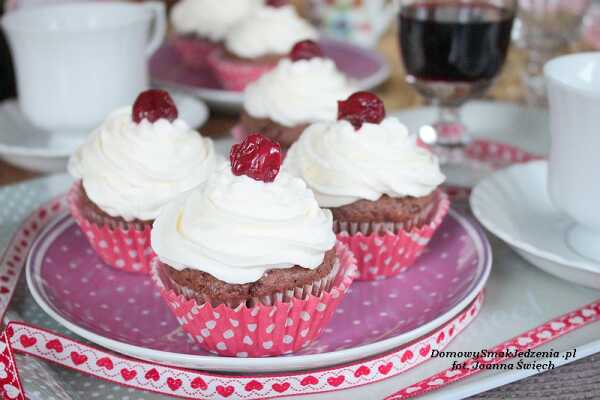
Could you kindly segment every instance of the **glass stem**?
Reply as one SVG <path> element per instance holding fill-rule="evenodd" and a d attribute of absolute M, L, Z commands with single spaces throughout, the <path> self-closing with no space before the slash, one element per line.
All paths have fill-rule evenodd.
<path fill-rule="evenodd" d="M 525 100 L 527 105 L 542 107 L 547 105 L 546 101 L 545 84 L 543 73 L 543 66 L 552 56 L 552 52 L 550 51 L 539 49 L 532 49 L 528 51 L 527 60 L 527 67 L 522 77 L 524 85 L 526 89 L 526 96 Z"/>
<path fill-rule="evenodd" d="M 438 104 L 438 118 L 433 127 L 437 134 L 437 139 L 435 144 L 442 146 L 453 147 L 457 147 L 464 146 L 470 142 L 470 138 L 467 132 L 466 126 L 462 123 L 460 115 L 460 107 L 455 105 L 450 105 Z"/>

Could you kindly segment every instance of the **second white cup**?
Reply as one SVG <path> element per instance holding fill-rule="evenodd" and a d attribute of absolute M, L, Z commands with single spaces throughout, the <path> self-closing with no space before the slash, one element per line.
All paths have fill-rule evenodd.
<path fill-rule="evenodd" d="M 600 158 L 598 154 L 600 147 L 600 52 L 575 54 L 559 57 L 547 63 L 544 69 L 549 100 L 552 140 L 549 161 L 548 192 L 554 205 L 573 219 L 575 223 L 566 234 L 566 240 L 573 250 L 591 259 L 600 261 Z"/>
<path fill-rule="evenodd" d="M 73 132 L 84 134 L 102 121 L 108 113 L 116 108 L 132 103 L 138 93 L 149 86 L 147 59 L 162 44 L 166 31 L 166 13 L 164 4 L 157 2 L 138 4 L 115 2 L 86 2 L 21 9 L 7 14 L 1 19 L 1 24 L 8 38 L 15 64 L 19 104 L 25 116 L 35 125 L 52 133 Z"/>

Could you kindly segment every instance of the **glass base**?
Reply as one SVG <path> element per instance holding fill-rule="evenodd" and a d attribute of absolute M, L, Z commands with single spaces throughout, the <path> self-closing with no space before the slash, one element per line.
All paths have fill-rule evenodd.
<path fill-rule="evenodd" d="M 597 262 L 600 262 L 600 232 L 591 230 L 588 228 L 578 224 L 574 224 L 566 233 L 566 239 L 568 244 L 571 249 L 580 255 Z"/>
<path fill-rule="evenodd" d="M 470 143 L 471 139 L 464 124 L 459 121 L 452 122 L 437 122 L 433 124 L 433 128 L 436 132 L 436 140 L 435 144 L 439 146 L 448 147 L 466 146 Z"/>

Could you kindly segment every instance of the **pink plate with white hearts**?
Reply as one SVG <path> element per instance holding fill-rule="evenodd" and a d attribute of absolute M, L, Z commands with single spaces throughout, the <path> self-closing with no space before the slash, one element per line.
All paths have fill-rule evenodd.
<path fill-rule="evenodd" d="M 35 300 L 50 316 L 75 333 L 104 347 L 139 358 L 182 367 L 208 370 L 265 372 L 299 370 L 327 366 L 364 358 L 408 343 L 443 325 L 464 310 L 482 290 L 490 273 L 492 257 L 489 244 L 481 228 L 469 218 L 451 210 L 426 251 L 415 265 L 394 278 L 380 281 L 354 283 L 322 337 L 302 351 L 289 356 L 266 358 L 236 358 L 216 356 L 201 349 L 183 333 L 177 321 L 161 298 L 149 277 L 119 271 L 102 264 L 71 217 L 65 213 L 59 215 L 39 236 L 28 257 L 26 268 L 28 285 Z"/>

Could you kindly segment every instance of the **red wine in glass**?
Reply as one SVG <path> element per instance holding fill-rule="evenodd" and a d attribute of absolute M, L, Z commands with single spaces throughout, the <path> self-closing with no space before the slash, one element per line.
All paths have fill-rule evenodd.
<path fill-rule="evenodd" d="M 513 18 L 512 12 L 496 6 L 483 3 L 416 3 L 403 9 L 400 15 L 400 32 L 402 54 L 407 72 L 419 79 L 427 80 L 476 82 L 482 80 L 491 80 L 496 76 L 504 62 L 509 44 Z"/>
<path fill-rule="evenodd" d="M 463 102 L 472 97 L 482 94 L 489 86 L 493 79 L 499 72 L 505 60 L 511 37 L 511 32 L 516 5 L 514 1 L 446 1 L 408 0 L 403 2 L 399 15 L 399 40 L 402 58 L 407 74 L 407 80 L 423 95 L 439 106 L 440 111 L 439 120 L 431 125 L 438 131 L 435 140 L 435 144 L 456 146 L 464 144 L 468 141 L 464 126 L 459 122 L 458 109 Z"/>

